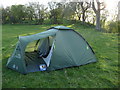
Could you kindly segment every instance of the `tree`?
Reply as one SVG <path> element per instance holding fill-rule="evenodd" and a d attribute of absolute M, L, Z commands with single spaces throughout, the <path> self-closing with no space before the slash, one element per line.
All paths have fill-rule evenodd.
<path fill-rule="evenodd" d="M 59 24 L 60 23 L 59 20 L 62 19 L 63 14 L 62 16 L 63 9 L 62 11 L 63 8 L 61 7 L 63 6 L 62 3 L 53 2 L 49 2 L 48 5 L 49 5 L 50 13 L 49 17 L 51 21 L 51 23 L 55 24 Z"/>
<path fill-rule="evenodd" d="M 2 24 L 5 24 L 6 22 L 7 15 L 6 11 L 2 6 L 1 10 L 2 14 Z"/>
<path fill-rule="evenodd" d="M 97 4 L 95 8 L 95 1 L 93 0 L 92 1 L 92 7 L 96 15 L 96 30 L 100 30 L 99 31 L 101 30 L 100 19 L 100 14 L 101 10 L 105 9 L 105 5 L 104 2 L 100 2 L 99 0 L 96 0 L 96 5 Z"/>
<path fill-rule="evenodd" d="M 76 7 L 75 12 L 77 16 L 79 21 L 81 20 L 82 12 L 81 7 L 78 1 L 76 4 Z"/>
<path fill-rule="evenodd" d="M 25 20 L 26 13 L 25 10 L 25 6 L 23 5 L 12 5 L 11 8 L 11 19 L 12 23 L 22 23 L 23 20 Z"/>
<path fill-rule="evenodd" d="M 101 13 L 101 20 L 100 20 L 102 25 L 100 26 L 103 28 L 105 28 L 106 21 L 108 16 L 109 16 L 108 10 L 103 10 Z"/>
<path fill-rule="evenodd" d="M 119 29 L 118 29 L 120 26 L 118 21 L 110 21 L 110 23 L 108 25 L 108 32 L 111 33 L 118 33 L 119 31 Z"/>
<path fill-rule="evenodd" d="M 84 24 L 87 16 L 86 15 L 88 8 L 90 8 L 91 4 L 91 2 L 79 1 L 81 2 L 69 2 L 67 5 L 66 9 L 64 10 L 66 10 L 65 13 L 69 13 L 66 15 L 70 16 L 74 15 L 73 16 L 77 15 L 79 21 L 80 19 L 81 21 L 81 15 L 82 17 L 82 21 Z"/>
<path fill-rule="evenodd" d="M 43 6 L 45 5 L 39 4 L 39 2 L 35 4 L 36 14 L 36 16 L 38 20 L 37 19 L 37 24 L 42 24 L 44 20 L 45 16 L 45 11 L 48 9 Z"/>
<path fill-rule="evenodd" d="M 26 8 L 26 12 L 27 14 L 26 19 L 27 17 L 29 21 L 32 21 L 34 17 L 35 12 L 34 7 L 32 2 L 29 2 L 29 3 Z"/>
<path fill-rule="evenodd" d="M 39 4 L 39 2 L 29 2 L 29 5 L 27 7 L 27 12 L 26 10 L 27 14 L 27 15 L 30 21 L 33 22 L 33 21 L 35 22 L 31 24 L 43 24 L 44 21 L 47 8 L 42 4 Z"/>
<path fill-rule="evenodd" d="M 91 3 L 86 2 L 82 1 L 80 2 L 79 3 L 81 7 L 82 13 L 82 22 L 85 23 L 85 18 L 86 20 L 85 15 L 85 14 L 88 8 L 90 8 L 91 4 Z"/>
<path fill-rule="evenodd" d="M 93 10 L 91 9 L 93 8 L 89 8 L 86 12 L 86 22 L 91 24 L 95 25 L 95 14 Z"/>
<path fill-rule="evenodd" d="M 81 12 L 80 14 L 81 10 L 80 5 L 76 2 L 70 2 L 66 3 L 63 13 L 64 17 L 65 17 L 70 20 L 75 19 L 77 18 L 73 18 L 77 16 L 80 21 L 81 17 Z"/>
<path fill-rule="evenodd" d="M 11 17 L 10 12 L 10 7 L 2 8 L 4 7 L 1 8 L 2 14 L 2 24 L 10 23 L 10 15 Z"/>

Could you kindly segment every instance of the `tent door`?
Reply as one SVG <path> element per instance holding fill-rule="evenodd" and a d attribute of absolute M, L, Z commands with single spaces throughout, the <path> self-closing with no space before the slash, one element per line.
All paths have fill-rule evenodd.
<path fill-rule="evenodd" d="M 47 65 L 48 68 L 49 66 L 52 54 L 54 47 L 54 42 L 56 41 L 53 41 L 53 43 L 49 53 L 47 57 L 46 58 L 42 57 L 45 62 Z"/>
<path fill-rule="evenodd" d="M 50 47 L 49 42 L 49 37 L 46 38 L 41 40 L 41 42 L 40 47 L 39 45 L 37 52 L 38 50 L 39 55 L 42 56 L 46 57 L 48 54 L 50 50 L 48 49 L 50 49 L 49 45 Z"/>

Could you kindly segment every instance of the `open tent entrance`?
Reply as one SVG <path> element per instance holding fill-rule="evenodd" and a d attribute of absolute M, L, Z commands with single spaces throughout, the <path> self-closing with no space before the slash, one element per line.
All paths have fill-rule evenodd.
<path fill-rule="evenodd" d="M 37 40 L 38 41 L 34 41 L 28 44 L 25 51 L 25 59 L 27 71 L 30 72 L 40 71 L 39 66 L 39 65 L 44 64 L 46 64 L 47 68 L 49 66 L 50 62 L 50 61 L 52 54 L 54 43 L 54 36 L 49 36 L 49 37 Z"/>

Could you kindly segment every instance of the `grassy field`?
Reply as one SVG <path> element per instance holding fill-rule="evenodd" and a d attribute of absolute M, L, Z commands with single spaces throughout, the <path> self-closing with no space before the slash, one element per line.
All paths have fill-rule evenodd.
<path fill-rule="evenodd" d="M 3 72 L 2 79 L 3 77 L 2 86 L 4 88 L 117 88 L 119 83 L 118 78 L 118 72 L 119 74 L 118 65 L 118 37 L 116 34 L 99 32 L 94 30 L 93 28 L 84 27 L 80 25 L 76 25 L 73 24 L 69 25 L 65 25 L 74 29 L 78 32 L 86 39 L 93 49 L 95 51 L 98 62 L 89 64 L 83 66 L 72 68 L 68 68 L 66 69 L 53 71 L 48 73 L 49 72 L 38 72 L 30 73 L 26 75 L 23 75 L 19 73 L 12 70 L 7 69 L 6 66 L 7 60 L 12 53 L 15 47 L 17 41 L 17 37 L 20 36 L 33 34 L 41 32 L 51 27 L 52 26 L 56 26 L 54 25 L 7 25 L 3 25 L 2 38 L 2 66 Z"/>

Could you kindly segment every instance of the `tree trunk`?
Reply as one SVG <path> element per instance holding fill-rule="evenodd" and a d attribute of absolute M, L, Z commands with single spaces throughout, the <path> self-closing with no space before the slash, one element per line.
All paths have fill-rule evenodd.
<path fill-rule="evenodd" d="M 31 16 L 29 20 L 32 21 L 33 20 Z"/>
<path fill-rule="evenodd" d="M 96 14 L 96 29 L 100 31 L 101 30 L 100 21 L 100 13 L 99 10 Z"/>
<path fill-rule="evenodd" d="M 97 6 L 97 8 L 95 8 L 94 0 L 92 0 L 92 7 L 96 15 L 96 30 L 100 31 L 101 29 L 100 16 L 100 11 L 104 9 L 106 7 L 105 6 L 103 2 L 99 3 L 101 2 L 98 0 L 96 0 Z M 100 8 L 102 6 L 103 6 L 105 7 Z"/>
<path fill-rule="evenodd" d="M 78 16 L 79 21 L 81 18 L 81 16 Z"/>
<path fill-rule="evenodd" d="M 92 19 L 92 24 L 95 25 L 95 18 Z"/>
<path fill-rule="evenodd" d="M 85 12 L 83 10 L 82 19 L 83 25 L 85 22 Z"/>

